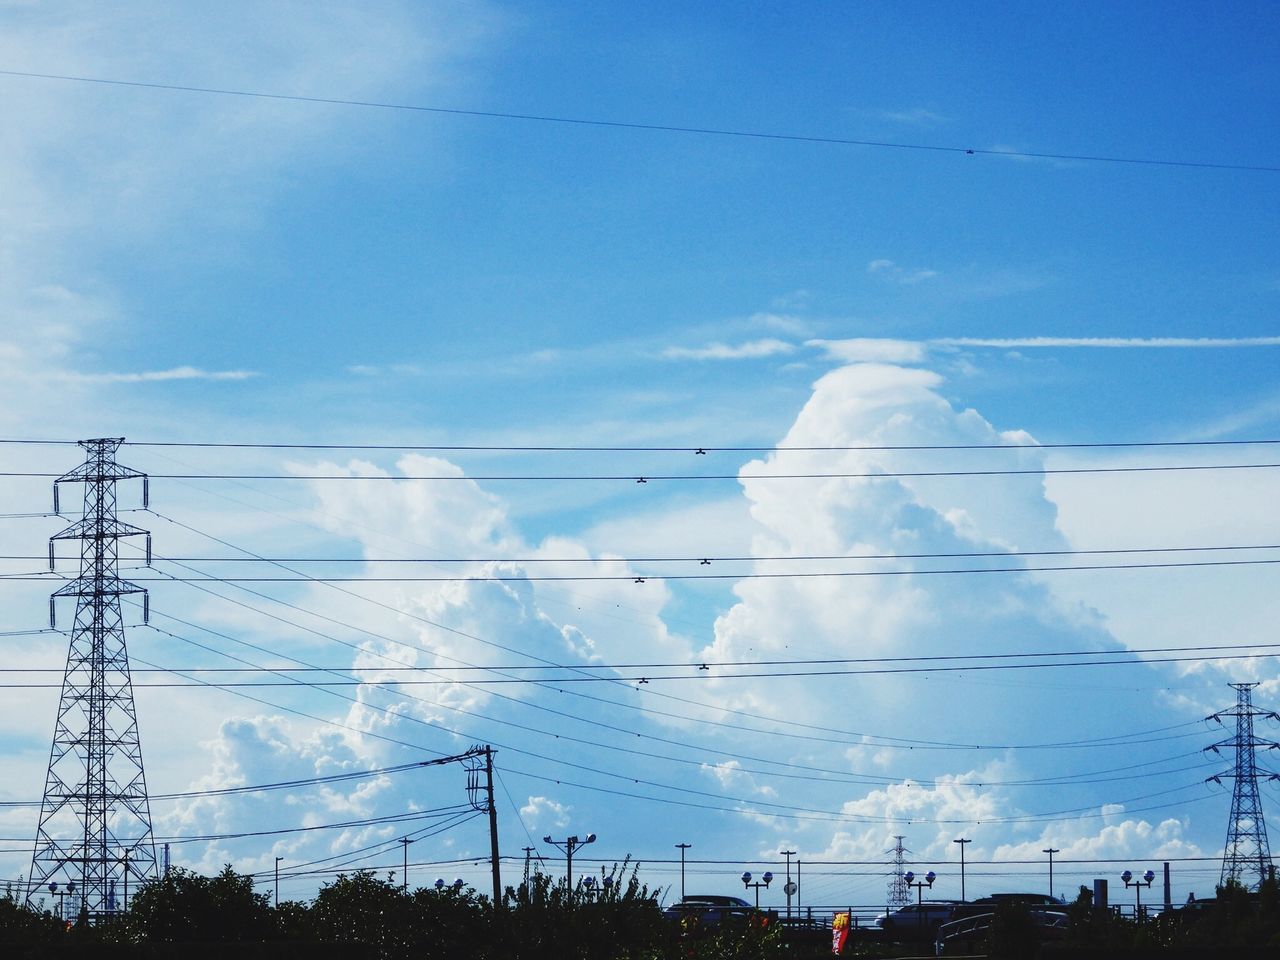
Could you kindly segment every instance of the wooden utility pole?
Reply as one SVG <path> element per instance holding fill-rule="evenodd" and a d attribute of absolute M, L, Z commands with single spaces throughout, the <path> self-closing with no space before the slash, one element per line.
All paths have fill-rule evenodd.
<path fill-rule="evenodd" d="M 500 908 L 502 903 L 502 893 L 496 808 L 493 779 L 493 751 L 491 746 L 486 745 L 484 749 L 486 764 L 486 775 L 488 798 L 488 810 L 491 846 L 491 857 L 493 896 L 493 902 L 495 910 Z"/>

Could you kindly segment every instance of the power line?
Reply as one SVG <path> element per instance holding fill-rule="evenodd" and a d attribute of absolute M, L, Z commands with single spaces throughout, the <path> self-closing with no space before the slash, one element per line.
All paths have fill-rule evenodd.
<path fill-rule="evenodd" d="M 150 474 L 151 479 L 186 480 L 392 482 L 625 482 L 639 484 L 655 482 L 793 480 L 862 479 L 869 480 L 964 477 L 1130 474 L 1278 469 L 1280 463 L 1219 463 L 1128 466 L 1053 468 L 1046 467 L 976 470 L 892 471 L 860 473 L 838 472 L 791 473 L 667 474 L 494 474 L 372 475 L 339 474 L 237 473 L 216 474 L 198 473 Z M 57 473 L 25 471 L 0 471 L 0 478 L 56 479 Z"/>
<path fill-rule="evenodd" d="M 278 576 L 196 575 L 134 577 L 136 583 L 177 582 L 189 584 L 211 582 L 230 584 L 251 583 L 455 583 L 496 584 L 542 582 L 630 582 L 642 584 L 652 581 L 710 581 L 834 579 L 955 575 L 1043 573 L 1265 566 L 1280 564 L 1280 558 L 1252 558 L 1248 559 L 1057 565 L 1038 565 L 844 571 L 803 571 L 707 573 L 683 573 L 635 571 L 622 574 L 501 575 L 489 570 L 485 576 L 464 575 L 408 576 L 325 576 L 302 574 L 285 577 Z M 65 579 L 54 571 L 36 571 L 0 575 L 0 582 L 46 582 L 52 579 Z"/>
<path fill-rule="evenodd" d="M 629 564 L 662 562 L 707 564 L 717 562 L 798 562 L 1019 557 L 1098 556 L 1256 551 L 1280 549 L 1279 543 L 1159 547 L 1091 548 L 1024 550 L 951 551 L 924 553 L 757 555 L 663 555 L 626 557 L 609 555 L 608 562 Z M 392 558 L 348 557 L 280 557 L 164 556 L 155 555 L 154 559 L 178 562 L 257 564 L 341 564 L 345 563 L 400 564 L 595 564 L 603 562 L 601 557 L 566 556 L 562 557 L 520 556 Z M 0 560 L 21 561 L 39 561 L 47 559 L 45 555 L 26 554 L 0 555 Z"/>
<path fill-rule="evenodd" d="M 838 742 L 869 743 L 892 749 L 973 749 L 975 745 L 893 737 L 834 729 L 806 723 L 763 716 L 731 707 L 713 705 L 668 693 L 646 690 L 648 695 L 696 707 L 806 731 L 851 738 L 847 741 L 834 741 L 829 737 L 816 737 L 811 733 L 793 733 L 765 728 L 751 727 L 654 709 L 629 702 L 598 697 L 548 682 L 545 686 L 549 692 L 570 695 L 615 709 L 620 708 L 676 720 L 710 725 L 742 732 L 826 743 Z M 325 584 L 336 592 L 433 627 L 447 633 L 550 666 L 555 665 L 552 661 L 438 622 L 411 611 L 405 611 L 338 586 Z M 307 610 L 273 596 L 232 584 L 237 589 L 259 598 L 412 650 L 431 653 L 428 649 Z M 180 521 L 155 513 L 161 519 L 227 547 L 255 557 L 259 555 Z M 202 586 L 191 584 L 193 588 L 273 619 L 297 627 L 296 623 L 234 600 Z M 571 714 L 521 700 L 514 702 L 558 716 L 581 720 Z M 352 645 L 310 628 L 302 627 L 316 635 L 348 646 Z M 477 666 L 437 652 L 437 657 L 467 666 Z M 1000 749 L 1040 749 L 1034 745 L 1004 745 Z M 1112 739 L 1075 741 L 1069 745 L 1087 745 Z M 237 643 L 252 646 L 239 639 L 208 631 Z M 208 630 L 177 618 L 170 618 L 180 623 Z M 378 653 L 381 658 L 405 665 L 384 654 Z M 576 667 L 576 673 L 586 674 L 584 667 Z M 500 699 L 507 699 L 500 694 L 490 693 Z"/>
<path fill-rule="evenodd" d="M 420 452 L 549 453 L 572 452 L 631 453 L 686 453 L 691 454 L 734 453 L 837 452 L 993 450 L 1024 452 L 1047 449 L 1181 448 L 1280 445 L 1280 439 L 1260 438 L 1254 439 L 1095 441 L 1067 442 L 939 444 L 859 445 L 820 445 L 718 446 L 714 445 L 682 446 L 642 446 L 573 444 L 563 445 L 403 444 L 151 441 L 126 440 L 123 446 L 166 448 Z M 0 444 L 27 445 L 76 445 L 78 441 L 70 440 L 18 438 L 0 438 Z"/>
<path fill-rule="evenodd" d="M 0 70 L 6 76 L 186 93 L 401 111 L 430 114 L 660 133 L 667 133 L 738 139 L 837 146 L 855 146 L 882 149 L 974 156 L 1062 160 L 1103 164 L 1280 173 L 1280 167 L 1268 165 L 1086 154 L 1039 152 L 815 135 L 806 135 L 724 128 L 678 125 L 552 115 L 453 108 L 427 105 L 275 93 L 237 89 L 12 70 Z"/>
<path fill-rule="evenodd" d="M 417 673 L 498 672 L 543 670 L 584 671 L 610 671 L 647 668 L 683 668 L 701 670 L 712 667 L 825 666 L 870 664 L 939 663 L 963 668 L 964 664 L 955 661 L 975 662 L 1112 655 L 1117 656 L 1181 653 L 1251 651 L 1253 656 L 1280 649 L 1280 642 L 1185 646 L 1129 647 L 1110 650 L 1059 650 L 1055 651 L 877 657 L 813 658 L 711 661 L 655 661 L 597 662 L 582 664 L 507 664 L 422 667 L 417 665 L 365 667 L 346 666 L 200 667 L 143 668 L 132 670 L 133 674 L 170 673 L 176 670 L 192 673 L 263 673 L 286 674 L 316 672 L 339 673 L 369 672 L 386 673 L 409 672 Z M 61 667 L 0 667 L 0 675 L 10 673 L 61 673 Z M 65 635 L 64 631 L 47 629 L 39 632 Z"/>

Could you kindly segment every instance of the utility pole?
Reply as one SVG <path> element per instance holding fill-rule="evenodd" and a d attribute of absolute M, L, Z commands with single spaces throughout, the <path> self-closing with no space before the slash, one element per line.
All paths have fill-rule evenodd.
<path fill-rule="evenodd" d="M 502 906 L 502 893 L 500 869 L 498 831 L 493 779 L 493 748 L 487 744 L 484 749 L 486 764 L 486 776 L 488 799 L 488 811 L 490 835 L 493 900 L 495 910 Z"/>
<path fill-rule="evenodd" d="M 527 846 L 522 849 L 525 854 L 524 873 L 524 882 L 527 886 L 529 880 L 531 863 L 531 855 L 535 850 L 536 848 L 532 846 Z"/>
<path fill-rule="evenodd" d="M 95 917 L 110 910 L 111 891 L 121 873 L 134 869 L 143 880 L 156 873 L 155 847 L 125 637 L 122 596 L 141 594 L 144 623 L 149 618 L 146 589 L 119 577 L 119 540 L 137 536 L 146 537 L 146 563 L 151 563 L 150 533 L 117 519 L 117 481 L 141 478 L 143 507 L 149 505 L 146 475 L 116 463 L 115 456 L 124 438 L 103 438 L 79 442 L 87 454 L 83 464 L 54 481 L 54 512 L 60 514 L 59 489 L 62 483 L 83 483 L 83 516 L 50 539 L 50 568 L 54 567 L 57 541 L 80 541 L 79 575 L 59 588 L 50 598 L 50 626 L 56 626 L 55 599 L 74 596 L 76 607 L 27 886 L 27 904 L 58 878 L 79 897 L 73 911 Z M 131 866 L 119 855 L 121 850 L 132 850 Z"/>
<path fill-rule="evenodd" d="M 403 873 L 402 878 L 403 892 L 407 895 L 409 890 L 408 881 L 408 847 L 414 841 L 406 837 L 398 840 L 403 846 L 403 854 L 404 858 L 403 865 Z"/>
<path fill-rule="evenodd" d="M 274 904 L 277 909 L 279 905 L 279 865 L 284 857 L 276 856 L 274 866 Z"/>
<path fill-rule="evenodd" d="M 961 860 L 961 900 L 966 901 L 965 880 L 965 845 L 971 842 L 971 839 L 960 838 L 952 841 L 960 846 Z"/>
<path fill-rule="evenodd" d="M 1237 693 L 1236 709 L 1216 713 L 1207 718 L 1221 724 L 1223 717 L 1234 717 L 1236 721 L 1234 737 L 1204 748 L 1218 754 L 1221 748 L 1232 748 L 1236 754 L 1233 771 L 1212 776 L 1207 780 L 1221 784 L 1223 777 L 1233 778 L 1234 786 L 1220 884 L 1224 886 L 1232 881 L 1255 891 L 1267 877 L 1271 866 L 1269 846 L 1258 787 L 1259 772 L 1272 781 L 1280 779 L 1280 775 L 1266 770 L 1259 771 L 1256 760 L 1256 749 L 1278 749 L 1275 741 L 1258 738 L 1254 730 L 1254 718 L 1280 720 L 1276 712 L 1255 709 L 1251 702 L 1251 692 L 1258 682 L 1229 684 Z"/>
<path fill-rule="evenodd" d="M 791 914 L 792 898 L 798 888 L 792 883 L 791 876 L 791 857 L 795 856 L 796 852 L 792 850 L 784 850 L 779 853 L 786 857 L 786 881 L 784 887 L 787 903 L 787 918 L 791 919 Z"/>
<path fill-rule="evenodd" d="M 1049 893 L 1050 897 L 1054 897 L 1053 868 L 1053 857 L 1055 853 L 1062 852 L 1058 849 L 1052 847 L 1041 850 L 1048 855 L 1049 861 Z"/>
<path fill-rule="evenodd" d="M 681 860 L 681 871 L 680 875 L 681 881 L 681 900 L 683 901 L 686 895 L 685 884 L 685 862 L 686 850 L 692 847 L 692 844 L 684 843 L 680 843 L 675 845 L 680 850 Z"/>

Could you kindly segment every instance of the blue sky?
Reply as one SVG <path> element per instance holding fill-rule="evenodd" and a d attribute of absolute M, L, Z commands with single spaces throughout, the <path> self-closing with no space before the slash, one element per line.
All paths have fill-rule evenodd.
<path fill-rule="evenodd" d="M 734 574 L 854 569 L 781 557 L 1277 544 L 1274 470 L 1064 475 L 1060 469 L 1273 462 L 1272 447 L 786 452 L 774 447 L 1256 440 L 1280 437 L 1277 223 L 1277 34 L 1268 5 L 805 4 L 704 7 L 473 3 L 179 7 L 137 2 L 108 15 L 91 4 L 0 3 L 0 70 L 483 112 L 972 149 L 965 153 L 547 122 L 0 75 L 6 117 L 0 173 L 0 433 L 9 438 L 124 436 L 133 441 L 754 448 L 708 454 L 208 450 L 125 446 L 121 460 L 152 474 L 452 475 L 450 482 L 153 480 L 155 515 L 139 514 L 162 557 L 233 555 L 202 533 L 266 556 L 362 559 L 307 568 L 330 574 L 403 575 L 402 557 L 469 561 L 412 568 L 465 581 L 327 586 L 151 585 L 156 627 L 131 631 L 132 655 L 160 667 L 210 666 L 273 657 L 372 671 L 394 665 L 747 661 L 1139 649 L 1271 641 L 1277 610 L 1272 566 L 1018 574 L 734 579 Z M 139 689 L 139 711 L 152 791 L 171 792 L 385 765 L 497 742 L 504 854 L 551 834 L 598 832 L 594 856 L 638 858 L 650 883 L 671 884 L 673 843 L 693 841 L 700 887 L 730 893 L 743 864 L 788 847 L 815 861 L 879 861 L 897 832 L 956 896 L 953 836 L 973 837 L 971 891 L 1041 885 L 1041 848 L 1064 848 L 1059 888 L 1174 859 L 1176 898 L 1215 882 L 1230 795 L 1202 783 L 1216 768 L 1200 752 L 1221 734 L 1197 721 L 1232 702 L 1228 681 L 1260 679 L 1259 702 L 1274 702 L 1274 658 L 1051 670 L 671 681 L 586 683 L 596 700 L 524 685 L 342 688 L 358 705 L 312 691 L 264 688 L 261 704 L 214 690 Z M 328 823 L 428 807 L 459 784 L 443 775 L 294 796 L 156 804 L 156 834 L 176 837 Z M 299 863 L 381 841 L 371 865 L 399 863 L 394 827 L 179 845 L 174 859 L 201 869 Z M 12 690 L 0 724 L 8 759 L 0 800 L 38 797 L 57 691 Z M 809 875 L 807 902 L 880 901 L 883 869 L 833 866 Z M 0 630 L 39 628 L 54 583 L 6 582 Z M 484 855 L 488 842 L 478 821 L 413 846 L 422 862 Z M 78 463 L 75 447 L 2 446 L 4 470 L 61 473 Z M 861 474 L 1009 468 L 1031 472 L 1001 477 L 769 480 L 761 472 Z M 691 583 L 630 557 L 755 556 L 715 567 L 726 579 Z M 60 667 L 64 637 L 7 638 L 9 666 Z M 39 555 L 58 520 L 2 519 L 7 554 Z M 5 513 L 46 510 L 46 481 L 5 477 Z M 729 477 L 697 481 L 501 481 L 479 477 L 694 474 Z M 33 812 L 0 809 L 5 838 L 29 836 Z M 4 840 L 0 861 L 13 878 L 30 864 L 22 842 Z M 282 894 L 307 896 L 323 876 L 287 877 Z M 551 573 L 625 579 L 515 582 Z M 796 819 L 767 803 L 822 812 Z"/>

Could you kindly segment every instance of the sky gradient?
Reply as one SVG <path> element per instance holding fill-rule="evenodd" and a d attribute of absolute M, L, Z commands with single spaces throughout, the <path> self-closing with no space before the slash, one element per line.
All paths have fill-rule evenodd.
<path fill-rule="evenodd" d="M 575 5 L 552 3 L 221 4 L 217 9 L 0 2 L 0 437 L 11 441 L 127 437 L 120 462 L 151 474 L 152 511 L 128 514 L 156 539 L 149 627 L 132 611 L 128 647 L 138 669 L 324 666 L 359 684 L 318 688 L 259 671 L 238 678 L 292 684 L 249 690 L 139 672 L 138 721 L 153 795 L 386 767 L 493 742 L 506 880 L 544 835 L 599 834 L 584 863 L 637 860 L 651 885 L 678 885 L 678 842 L 693 842 L 690 890 L 735 894 L 742 868 L 799 850 L 808 904 L 882 903 L 893 836 L 939 876 L 937 896 L 959 896 L 955 837 L 970 837 L 968 892 L 1045 887 L 1043 848 L 1059 848 L 1054 892 L 1174 861 L 1174 900 L 1210 893 L 1218 875 L 1231 791 L 1204 780 L 1231 763 L 1203 750 L 1231 733 L 1202 719 L 1234 703 L 1229 681 L 1259 680 L 1258 705 L 1276 706 L 1276 588 L 1280 221 L 1280 32 L 1269 4 L 895 4 Z M 0 634 L 10 688 L 1 712 L 0 871 L 25 874 L 52 726 L 67 638 L 40 632 L 59 575 L 37 574 L 50 535 L 49 479 L 80 463 L 74 444 L 0 443 L 4 579 Z M 268 871 L 275 862 L 399 870 L 403 824 L 230 837 L 394 815 L 461 802 L 465 780 L 456 768 L 425 771 L 279 793 L 155 802 L 155 829 L 184 867 Z M 473 820 L 415 841 L 413 883 L 456 874 L 486 890 L 484 822 Z M 1063 654 L 1108 664 L 1008 669 L 918 659 Z M 327 876 L 297 868 L 282 880 L 281 896 L 308 897 Z M 232 580 L 297 575 L 246 558 L 246 551 L 337 582 Z M 153 446 L 162 443 L 304 444 L 294 449 Z"/>

